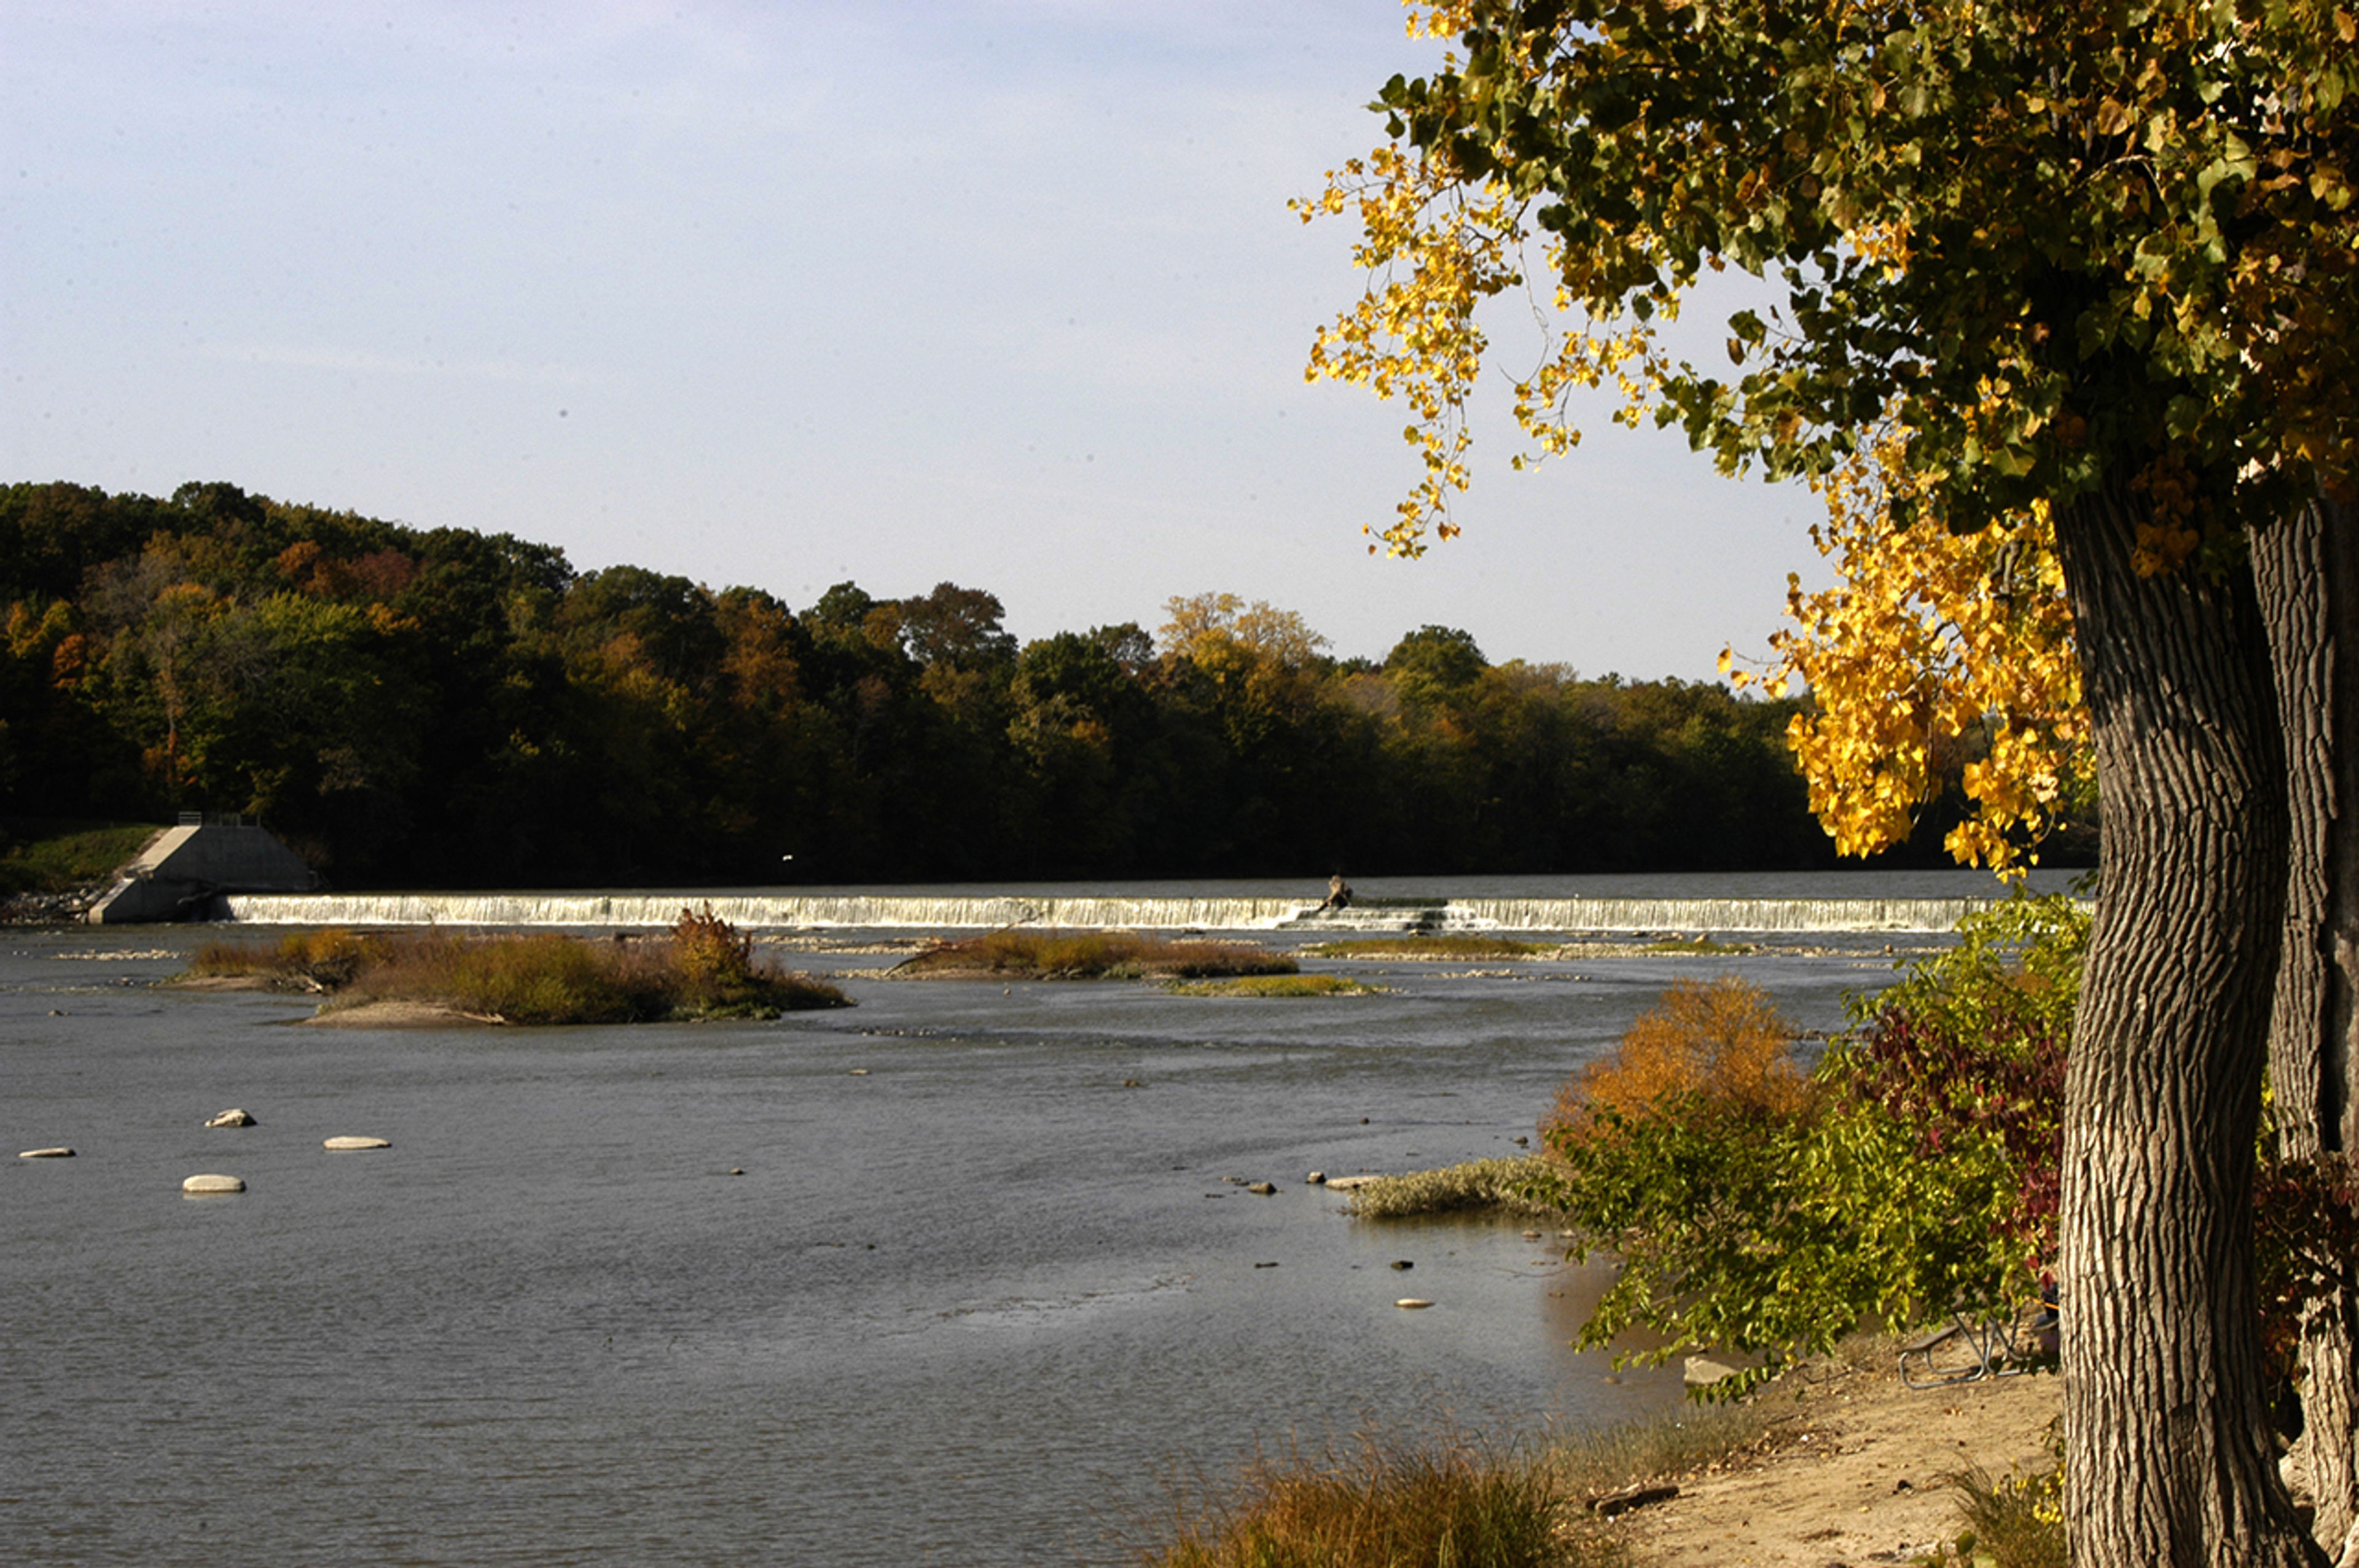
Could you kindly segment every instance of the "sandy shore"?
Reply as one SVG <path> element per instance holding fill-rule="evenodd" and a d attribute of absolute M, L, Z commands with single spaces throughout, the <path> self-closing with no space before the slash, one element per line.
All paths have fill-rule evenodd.
<path fill-rule="evenodd" d="M 1679 1498 L 1626 1514 L 1620 1525 L 1641 1563 L 1669 1568 L 1705 1563 L 1780 1568 L 1854 1568 L 1914 1561 L 1937 1541 L 1954 1540 L 1962 1528 L 1946 1476 L 1978 1466 L 1995 1479 L 2014 1468 L 2035 1472 L 2053 1464 L 2049 1430 L 2060 1412 L 2061 1382 L 2053 1375 L 2034 1374 L 1922 1390 L 1907 1390 L 1886 1363 L 1885 1368 L 1813 1368 L 1789 1390 L 1781 1384 L 1757 1396 L 1782 1416 L 1773 1435 L 1753 1452 L 1697 1476 L 1680 1478 Z"/>
<path fill-rule="evenodd" d="M 379 1000 L 321 1011 L 310 1019 L 299 1021 L 303 1025 L 332 1028 L 475 1027 L 505 1026 L 506 1021 L 496 1016 L 469 1013 L 446 1004 L 400 1000 Z"/>

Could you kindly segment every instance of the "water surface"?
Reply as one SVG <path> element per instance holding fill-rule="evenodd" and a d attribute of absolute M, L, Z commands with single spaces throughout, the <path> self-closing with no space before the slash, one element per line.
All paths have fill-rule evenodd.
<path fill-rule="evenodd" d="M 1175 1482 L 1223 1476 L 1257 1449 L 1450 1422 L 1501 1437 L 1661 1411 L 1676 1399 L 1675 1372 L 1621 1372 L 1565 1345 L 1600 1281 L 1510 1225 L 1357 1223 L 1305 1173 L 1410 1169 L 1515 1152 L 1566 1074 L 1606 1047 L 1672 976 L 1739 972 L 1767 985 L 1800 1025 L 1838 1025 L 1842 992 L 1888 974 L 1881 939 L 1720 960 L 1622 959 L 1525 967 L 1504 979 L 1446 966 L 1347 965 L 1397 989 L 1381 997 L 1263 1002 L 1173 997 L 1141 986 L 846 981 L 861 1007 L 774 1023 L 591 1030 L 334 1031 L 291 1027 L 309 1006 L 279 998 L 157 991 L 195 935 L 151 929 L 0 933 L 0 1152 L 70 1143 L 79 1158 L 0 1165 L 0 1533 L 16 1560 L 51 1563 L 1060 1563 L 1107 1561 L 1144 1530 Z M 241 1197 L 187 1200 L 179 1182 L 203 1170 L 244 1176 Z M 389 1137 L 389 1152 L 329 1155 L 320 1141 L 342 1132 Z M 204 1118 L 234 1104 L 261 1125 L 209 1131 Z"/>

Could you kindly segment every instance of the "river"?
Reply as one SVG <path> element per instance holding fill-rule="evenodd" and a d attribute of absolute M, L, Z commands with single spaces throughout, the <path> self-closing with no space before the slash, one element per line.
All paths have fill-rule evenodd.
<path fill-rule="evenodd" d="M 1307 1173 L 1408 1170 L 1516 1151 L 1564 1076 L 1605 1049 L 1673 977 L 1735 973 L 1762 983 L 1800 1027 L 1838 1027 L 1843 995 L 1890 975 L 1884 934 L 1770 937 L 1753 956 L 1475 966 L 1316 961 L 1391 987 L 1379 996 L 1265 1001 L 1177 997 L 1136 984 L 910 984 L 875 978 L 888 957 L 823 957 L 861 1005 L 766 1024 L 479 1031 L 303 1029 L 300 1000 L 157 989 L 208 930 L 152 927 L 0 932 L 0 1138 L 79 1153 L 0 1165 L 0 1535 L 12 1560 L 43 1563 L 1070 1563 L 1123 1560 L 1183 1491 L 1218 1483 L 1255 1453 L 1448 1428 L 1507 1439 L 1670 1409 L 1677 1370 L 1625 1369 L 1566 1345 L 1603 1278 L 1516 1224 L 1355 1222 Z M 202 1171 L 243 1176 L 243 1195 L 185 1199 L 180 1179 Z M 325 1153 L 338 1133 L 390 1139 L 379 1152 Z M 258 1119 L 243 1130 L 201 1125 L 232 1105 Z"/>

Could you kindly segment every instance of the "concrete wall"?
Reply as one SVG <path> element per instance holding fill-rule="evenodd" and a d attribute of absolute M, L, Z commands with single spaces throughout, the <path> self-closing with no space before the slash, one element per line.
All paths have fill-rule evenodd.
<path fill-rule="evenodd" d="M 224 892 L 310 892 L 321 885 L 319 876 L 266 830 L 253 826 L 183 826 L 158 834 L 122 872 L 114 888 L 92 906 L 86 919 L 94 924 L 150 923 L 201 918 L 213 895 Z"/>

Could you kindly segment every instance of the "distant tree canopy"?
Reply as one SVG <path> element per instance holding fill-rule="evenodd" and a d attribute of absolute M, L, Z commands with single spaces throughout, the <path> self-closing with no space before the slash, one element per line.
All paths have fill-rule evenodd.
<path fill-rule="evenodd" d="M 755 588 L 712 589 L 630 565 L 577 572 L 556 547 L 450 528 L 423 530 L 194 483 L 162 500 L 60 483 L 0 488 L 0 816 L 158 817 L 181 808 L 257 813 L 345 886 L 823 881 L 1158 876 L 1386 874 L 1816 867 L 1833 861 L 1781 739 L 1797 703 L 1740 700 L 1721 686 L 1582 678 L 1561 666 L 1490 663 L 1466 632 L 1430 625 L 1406 634 L 1382 663 L 1336 660 L 1299 614 L 1218 593 L 1172 599 L 1158 636 L 1133 623 L 1059 633 L 1018 647 L 994 594 L 950 583 L 897 600 L 841 582 L 800 612 Z M 1918 836 L 1936 858 L 1941 821 Z"/>

